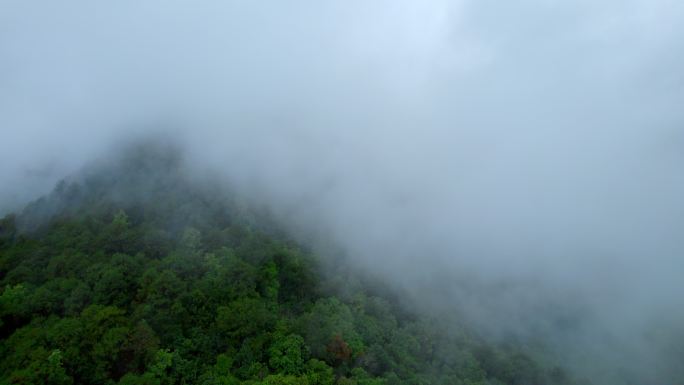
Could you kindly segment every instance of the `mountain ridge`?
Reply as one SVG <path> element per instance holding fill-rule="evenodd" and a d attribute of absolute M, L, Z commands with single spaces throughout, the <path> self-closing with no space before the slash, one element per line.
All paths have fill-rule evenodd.
<path fill-rule="evenodd" d="M 381 283 L 360 275 L 340 262 L 331 272 L 321 268 L 321 258 L 291 239 L 266 214 L 252 208 L 220 186 L 202 183 L 184 173 L 182 157 L 175 148 L 141 145 L 125 153 L 118 160 L 91 168 L 77 177 L 60 182 L 51 194 L 30 204 L 19 215 L 7 215 L 0 224 L 0 384 L 304 384 L 482 384 L 575 384 L 559 366 L 546 367 L 534 361 L 522 346 L 491 344 L 457 324 L 444 325 L 428 315 L 416 314 Z"/>

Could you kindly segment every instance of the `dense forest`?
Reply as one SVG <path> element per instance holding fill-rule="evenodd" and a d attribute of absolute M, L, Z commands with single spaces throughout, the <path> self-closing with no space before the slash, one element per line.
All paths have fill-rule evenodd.
<path fill-rule="evenodd" d="M 359 384 L 507 384 L 516 385 L 576 383 L 562 368 L 544 362 L 519 344 L 495 343 L 484 339 L 462 325 L 417 312 L 384 285 L 336 261 L 327 261 L 287 235 L 287 228 L 219 187 L 188 177 L 178 152 L 147 146 L 132 149 L 111 163 L 91 167 L 78 176 L 59 183 L 52 193 L 28 205 L 22 212 L 5 216 L 0 223 L 0 384 Z"/>

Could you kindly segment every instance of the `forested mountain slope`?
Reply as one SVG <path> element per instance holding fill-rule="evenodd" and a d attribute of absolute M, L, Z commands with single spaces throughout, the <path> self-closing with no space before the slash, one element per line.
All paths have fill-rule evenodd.
<path fill-rule="evenodd" d="M 342 266 L 324 272 L 317 257 L 285 236 L 287 231 L 216 186 L 200 184 L 186 176 L 179 153 L 158 147 L 142 146 L 133 148 L 111 164 L 94 166 L 77 178 L 60 183 L 50 195 L 29 205 L 19 214 L 6 216 L 0 223 L 0 384 L 473 384 L 572 384 L 563 370 L 534 362 L 522 346 L 490 344 L 464 329 L 417 313 L 369 280 Z"/>

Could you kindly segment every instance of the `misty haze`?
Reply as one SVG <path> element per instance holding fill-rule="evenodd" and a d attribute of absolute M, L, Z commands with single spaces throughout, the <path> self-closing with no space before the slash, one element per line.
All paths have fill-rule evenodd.
<path fill-rule="evenodd" d="M 239 384 L 378 385 L 383 384 L 538 385 L 684 385 L 684 3 L 671 0 L 367 1 L 119 1 L 115 2 L 0 0 L 0 384 Z"/>

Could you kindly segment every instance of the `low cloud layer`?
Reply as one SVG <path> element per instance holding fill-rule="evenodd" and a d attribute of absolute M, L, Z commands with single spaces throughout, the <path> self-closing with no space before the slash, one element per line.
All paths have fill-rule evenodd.
<path fill-rule="evenodd" d="M 56 180 L 74 171 L 121 140 L 150 135 L 178 138 L 197 167 L 218 170 L 226 180 L 302 229 L 330 233 L 358 265 L 385 276 L 431 305 L 466 313 L 487 330 L 528 329 L 566 317 L 576 322 L 567 335 L 548 329 L 567 353 L 605 358 L 606 365 L 651 380 L 670 369 L 662 360 L 668 353 L 656 334 L 661 329 L 673 334 L 683 317 L 684 269 L 684 109 L 684 4 L 670 0 L 592 1 L 525 0 L 516 2 L 474 1 L 357 1 L 323 2 L 121 1 L 105 5 L 84 1 L 54 3 L 10 0 L 0 4 L 0 210 L 8 211 L 48 191 Z"/>

